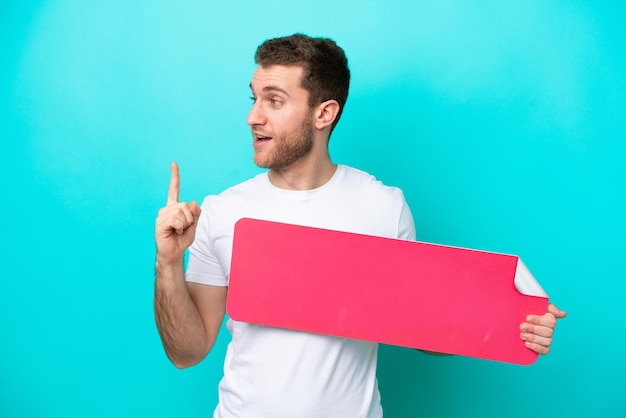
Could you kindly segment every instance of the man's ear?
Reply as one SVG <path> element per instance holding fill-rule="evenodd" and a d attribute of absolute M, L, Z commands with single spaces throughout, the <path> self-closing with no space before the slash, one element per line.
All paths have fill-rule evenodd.
<path fill-rule="evenodd" d="M 318 105 L 315 115 L 315 124 L 316 128 L 320 130 L 332 125 L 336 118 L 339 112 L 340 106 L 336 100 L 328 100 Z"/>

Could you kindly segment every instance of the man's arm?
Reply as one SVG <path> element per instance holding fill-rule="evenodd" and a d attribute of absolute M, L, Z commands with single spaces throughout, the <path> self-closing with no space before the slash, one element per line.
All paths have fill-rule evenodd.
<path fill-rule="evenodd" d="M 155 285 L 154 305 L 157 326 L 165 350 L 168 357 L 177 368 L 184 368 L 197 364 L 205 357 L 214 345 L 224 317 L 227 291 L 227 287 L 212 286 L 185 282 L 182 265 L 178 267 L 161 267 L 157 260 L 157 277 Z"/>
<path fill-rule="evenodd" d="M 197 202 L 193 201 L 189 204 L 178 201 L 179 193 L 179 173 L 177 164 L 172 162 L 172 173 L 166 206 L 160 210 L 156 221 L 155 238 L 157 248 L 156 261 L 156 275 L 154 303 L 156 322 L 167 355 L 178 368 L 188 367 L 201 361 L 212 348 L 224 317 L 227 288 L 186 283 L 184 278 L 183 257 L 186 250 L 193 242 L 200 212 Z"/>

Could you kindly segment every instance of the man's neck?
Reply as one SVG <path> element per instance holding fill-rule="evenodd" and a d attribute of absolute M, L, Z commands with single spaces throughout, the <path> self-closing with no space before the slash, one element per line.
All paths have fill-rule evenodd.
<path fill-rule="evenodd" d="M 328 182 L 336 172 L 337 166 L 327 157 L 311 161 L 302 160 L 295 163 L 290 166 L 280 170 L 270 170 L 268 174 L 270 182 L 275 186 L 282 189 L 291 190 L 311 190 L 322 186 Z"/>

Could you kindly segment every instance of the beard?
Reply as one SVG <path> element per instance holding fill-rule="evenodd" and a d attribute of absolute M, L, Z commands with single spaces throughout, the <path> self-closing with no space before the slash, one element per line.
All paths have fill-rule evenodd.
<path fill-rule="evenodd" d="M 300 127 L 293 131 L 288 133 L 276 136 L 271 139 L 273 146 L 268 155 L 264 157 L 262 153 L 254 153 L 254 161 L 256 165 L 262 168 L 267 168 L 275 171 L 279 171 L 291 165 L 307 155 L 311 150 L 313 146 L 313 135 L 314 129 L 309 119 L 306 117 Z"/>

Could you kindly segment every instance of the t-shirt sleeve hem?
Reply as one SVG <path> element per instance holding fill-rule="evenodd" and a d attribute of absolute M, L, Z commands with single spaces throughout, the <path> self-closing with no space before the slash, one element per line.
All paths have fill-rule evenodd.
<path fill-rule="evenodd" d="M 222 277 L 215 277 L 204 275 L 193 274 L 187 273 L 185 276 L 185 280 L 188 282 L 208 285 L 225 287 L 228 286 L 228 282 Z"/>

